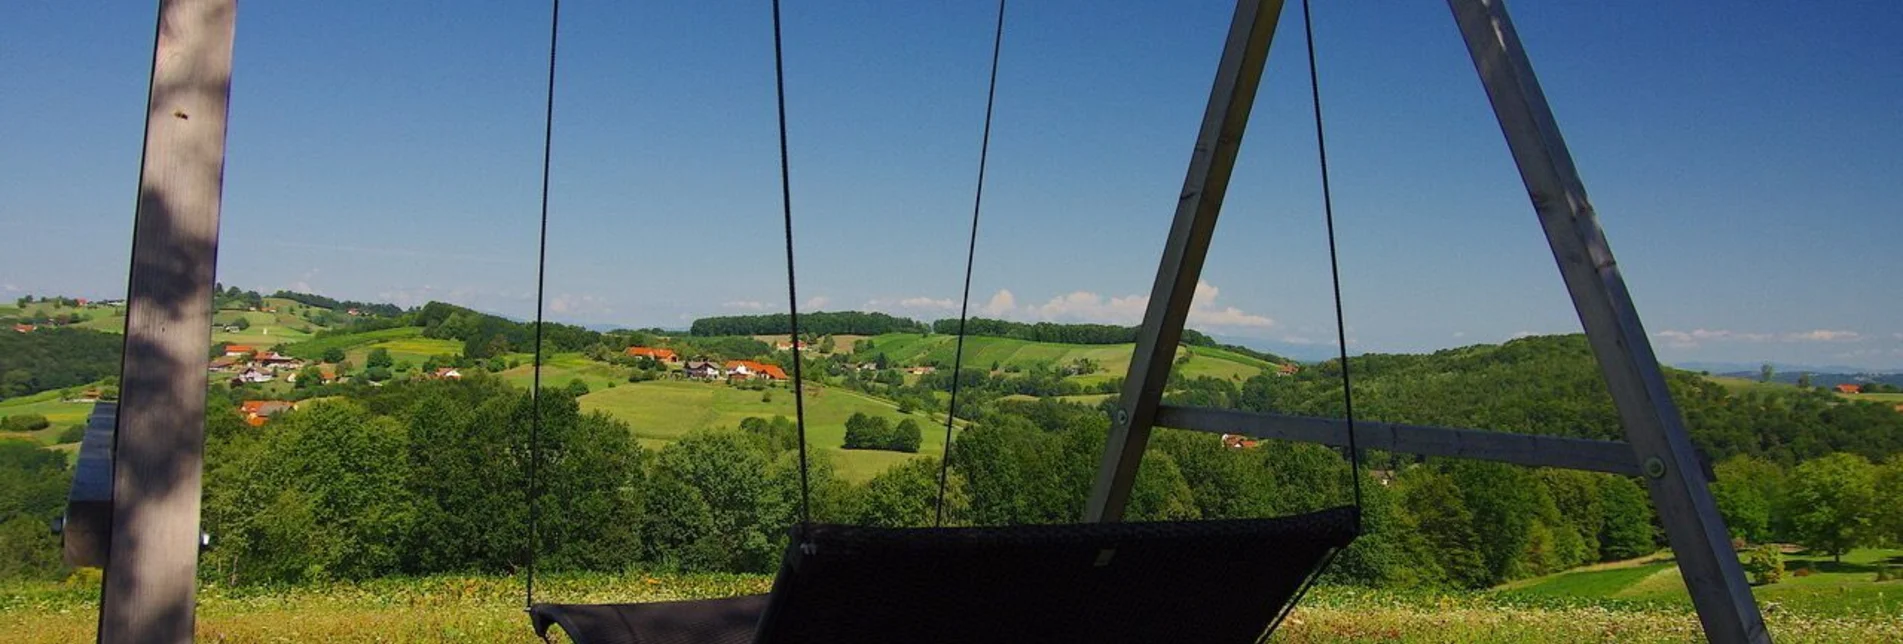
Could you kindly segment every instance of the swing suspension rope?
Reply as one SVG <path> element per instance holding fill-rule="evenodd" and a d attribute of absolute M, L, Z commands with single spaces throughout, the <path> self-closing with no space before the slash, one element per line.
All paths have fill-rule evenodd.
<path fill-rule="evenodd" d="M 1335 320 L 1337 324 L 1337 341 L 1345 419 L 1348 431 L 1347 442 L 1352 478 L 1353 506 L 1362 508 L 1362 487 L 1361 462 L 1355 420 L 1342 298 L 1341 282 L 1329 168 L 1318 76 L 1318 68 L 1310 4 L 1310 0 L 1302 0 L 1302 13 L 1318 159 L 1319 172 L 1327 238 Z"/>
<path fill-rule="evenodd" d="M 542 422 L 542 393 L 541 380 L 544 355 L 543 338 L 547 248 L 553 121 L 561 0 L 551 0 L 541 173 L 539 227 L 536 284 L 536 302 L 531 399 L 532 416 L 528 435 L 527 518 L 525 569 L 525 608 L 534 607 L 540 491 L 538 484 L 540 457 L 540 437 Z"/>
<path fill-rule="evenodd" d="M 800 521 L 803 526 L 811 523 L 809 468 L 803 398 L 804 390 L 795 265 L 794 234 L 790 187 L 790 173 L 783 47 L 781 0 L 771 1 L 781 192 L 787 274 L 789 322 L 797 438 L 800 493 Z"/>
<path fill-rule="evenodd" d="M 1006 0 L 999 0 L 995 25 L 984 119 L 982 131 L 967 253 L 953 364 L 949 407 L 945 418 L 944 452 L 941 458 L 937 495 L 935 503 L 935 526 L 943 526 L 945 519 L 945 505 L 953 439 L 954 418 L 958 409 L 963 351 L 965 342 L 976 245 L 983 200 L 989 145 L 995 101 L 1001 48 L 1006 12 Z"/>

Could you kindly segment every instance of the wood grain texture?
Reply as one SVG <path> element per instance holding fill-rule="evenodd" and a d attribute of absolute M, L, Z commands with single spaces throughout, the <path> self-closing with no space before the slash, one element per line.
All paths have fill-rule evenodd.
<path fill-rule="evenodd" d="M 199 523 L 211 299 L 215 267 L 236 0 L 160 0 L 128 290 L 126 338 L 113 466 L 113 518 L 100 615 L 99 642 L 188 642 L 192 640 Z"/>

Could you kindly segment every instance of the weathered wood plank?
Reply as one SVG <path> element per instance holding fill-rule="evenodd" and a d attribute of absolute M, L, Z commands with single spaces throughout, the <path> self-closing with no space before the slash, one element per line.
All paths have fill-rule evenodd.
<path fill-rule="evenodd" d="M 70 566 L 100 567 L 105 566 L 111 520 L 112 446 L 116 421 L 116 402 L 97 402 L 89 416 L 69 492 L 68 502 L 61 526 L 64 559 Z"/>
<path fill-rule="evenodd" d="M 126 338 L 113 464 L 111 537 L 104 580 L 98 637 L 101 642 L 191 642 L 193 633 L 209 337 L 235 13 L 235 0 L 160 0 L 128 290 Z"/>
<path fill-rule="evenodd" d="M 1403 453 L 1494 461 L 1537 467 L 1554 467 L 1635 476 L 1641 473 L 1630 446 L 1621 442 L 1358 420 L 1354 425 L 1358 447 Z M 1316 443 L 1339 447 L 1348 446 L 1348 425 L 1346 420 L 1222 409 L 1163 405 L 1159 410 L 1155 426 L 1274 439 Z"/>
<path fill-rule="evenodd" d="M 1448 0 L 1528 192 L 1622 420 L 1636 462 L 1647 469 L 1649 489 L 1708 637 L 1712 642 L 1770 642 L 1769 637 L 1724 524 L 1703 481 L 1703 473 L 1684 424 L 1577 171 L 1502 0 Z"/>
<path fill-rule="evenodd" d="M 1086 513 L 1086 521 L 1120 521 L 1141 460 L 1222 205 L 1283 4 L 1282 0 L 1238 0 L 1235 12 L 1161 260 L 1122 395 L 1122 407 L 1115 415 Z"/>

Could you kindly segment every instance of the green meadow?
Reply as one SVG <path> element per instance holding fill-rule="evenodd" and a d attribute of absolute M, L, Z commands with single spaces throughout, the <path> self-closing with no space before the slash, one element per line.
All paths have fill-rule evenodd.
<path fill-rule="evenodd" d="M 1085 358 L 1094 362 L 1100 367 L 1095 373 L 1074 377 L 1079 383 L 1088 384 L 1110 380 L 1126 373 L 1134 350 L 1134 344 L 1090 345 L 1037 342 L 1009 338 L 970 336 L 965 339 L 964 363 L 967 367 L 987 369 L 992 366 L 1025 368 L 1040 365 L 1059 369 Z M 956 349 L 956 337 L 948 335 L 887 334 L 870 338 L 874 345 L 873 353 L 884 353 L 890 361 L 904 365 L 934 363 L 951 365 Z M 1189 377 L 1212 377 L 1227 380 L 1243 380 L 1276 366 L 1262 360 L 1211 347 L 1184 347 L 1178 349 L 1178 359 L 1186 353 L 1193 357 L 1179 367 L 1183 375 Z M 863 360 L 869 356 L 856 356 Z"/>
<path fill-rule="evenodd" d="M 65 402 L 61 400 L 62 391 L 54 390 L 0 401 L 0 417 L 17 415 L 38 414 L 45 416 L 51 425 L 45 429 L 27 433 L 11 432 L 0 432 L 0 439 L 24 438 L 44 444 L 53 444 L 60 431 L 70 426 L 84 424 L 93 407 L 92 403 Z M 75 388 L 83 390 L 88 386 Z"/>
<path fill-rule="evenodd" d="M 1876 581 L 1878 566 L 1903 566 L 1903 549 L 1858 549 L 1846 554 L 1840 563 L 1827 556 L 1799 552 L 1785 556 L 1786 573 L 1779 583 L 1755 586 L 1752 593 L 1761 603 L 1777 605 L 1777 610 L 1792 610 L 1813 615 L 1834 617 L 1888 615 L 1903 621 L 1903 580 Z M 1507 597 L 1571 598 L 1615 600 L 1654 605 L 1690 608 L 1690 600 L 1681 574 L 1669 557 L 1652 557 L 1589 567 L 1511 583 L 1494 592 Z"/>
<path fill-rule="evenodd" d="M 944 451 L 943 418 L 921 413 L 901 414 L 893 403 L 845 389 L 809 385 L 804 404 L 809 446 L 829 453 L 838 473 L 845 479 L 856 481 L 868 479 L 892 465 L 919 455 L 940 456 Z M 694 430 L 737 427 L 743 418 L 784 416 L 790 419 L 795 415 L 793 391 L 782 386 L 760 391 L 743 389 L 722 383 L 661 380 L 638 383 L 621 383 L 612 388 L 599 388 L 580 398 L 583 411 L 602 411 L 629 424 L 637 437 L 650 447 L 679 438 Z M 856 412 L 885 417 L 895 423 L 908 416 L 920 424 L 924 439 L 918 455 L 887 451 L 842 449 L 846 419 Z M 565 382 L 558 379 L 552 384 L 545 374 L 545 386 Z"/>

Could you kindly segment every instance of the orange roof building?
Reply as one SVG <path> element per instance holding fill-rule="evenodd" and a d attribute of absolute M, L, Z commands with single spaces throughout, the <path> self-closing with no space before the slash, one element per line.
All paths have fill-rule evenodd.
<path fill-rule="evenodd" d="M 673 350 L 661 348 L 641 347 L 630 347 L 626 349 L 626 355 L 632 357 L 648 357 L 660 361 L 672 363 L 681 360 Z"/>
<path fill-rule="evenodd" d="M 240 356 L 242 355 L 256 353 L 256 349 L 250 345 L 228 344 L 225 348 L 225 356 Z"/>
<path fill-rule="evenodd" d="M 728 361 L 725 365 L 726 370 L 733 376 L 752 378 L 762 378 L 770 380 L 788 380 L 787 374 L 779 367 L 749 360 Z"/>
<path fill-rule="evenodd" d="M 1840 393 L 1849 394 L 1857 394 L 1861 393 L 1861 386 L 1857 384 L 1840 384 L 1835 387 Z"/>

